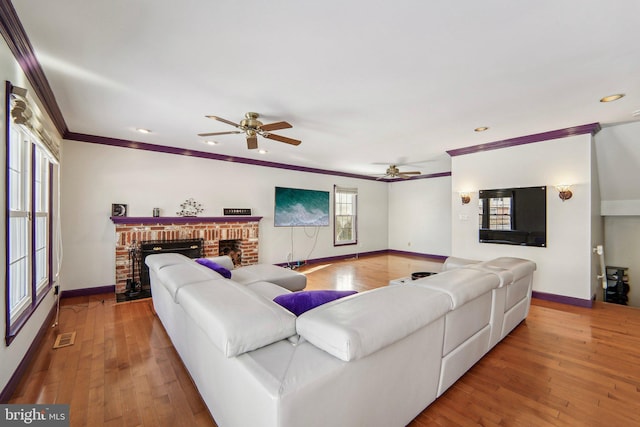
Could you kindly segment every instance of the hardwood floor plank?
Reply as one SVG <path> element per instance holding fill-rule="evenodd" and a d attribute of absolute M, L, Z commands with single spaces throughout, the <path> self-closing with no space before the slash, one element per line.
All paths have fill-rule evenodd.
<path fill-rule="evenodd" d="M 640 309 L 598 302 L 590 309 L 534 299 L 528 317 L 448 390 L 410 423 L 412 427 L 439 426 L 623 426 L 640 425 Z M 72 426 L 216 426 L 155 313 L 150 300 L 116 304 L 114 295 L 69 298 L 62 301 L 58 326 L 47 331 L 42 345 L 9 403 L 70 403 Z M 389 280 L 405 277 L 416 271 L 440 271 L 441 263 L 423 258 L 394 255 L 381 255 L 305 266 L 301 270 L 308 276 L 308 289 L 354 289 L 360 291 L 386 286 Z M 75 345 L 55 350 L 51 348 L 57 334 L 73 330 L 77 332 Z"/>

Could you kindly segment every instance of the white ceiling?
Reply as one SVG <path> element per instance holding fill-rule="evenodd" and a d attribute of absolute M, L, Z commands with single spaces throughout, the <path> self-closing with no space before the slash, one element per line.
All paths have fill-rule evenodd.
<path fill-rule="evenodd" d="M 12 0 L 14 6 L 48 80 L 69 131 L 248 158 L 360 174 L 383 174 L 387 163 L 418 163 L 400 169 L 431 173 L 449 170 L 448 150 L 596 122 L 604 125 L 634 120 L 632 113 L 640 109 L 640 50 L 638 46 L 639 0 L 542 0 L 520 3 L 508 0 L 406 1 L 383 2 L 367 0 L 277 1 L 149 0 L 60 0 L 52 1 Z M 246 111 L 260 112 L 264 123 L 287 120 L 294 128 L 273 132 L 303 141 L 299 147 L 259 138 L 259 146 L 269 151 L 263 155 L 247 150 L 243 135 L 219 136 L 217 146 L 206 145 L 197 133 L 235 130 L 231 126 L 203 117 L 214 114 L 238 123 Z M 610 104 L 599 103 L 601 96 L 625 92 L 626 97 Z M 148 136 L 135 132 L 137 126 L 153 130 Z M 490 126 L 486 133 L 473 132 L 478 126 Z"/>

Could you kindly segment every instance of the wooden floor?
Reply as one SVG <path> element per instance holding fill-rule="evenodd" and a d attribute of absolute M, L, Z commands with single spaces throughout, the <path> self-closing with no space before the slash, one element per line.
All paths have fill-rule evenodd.
<path fill-rule="evenodd" d="M 409 426 L 640 426 L 640 309 L 597 303 L 592 310 L 534 299 L 528 318 L 437 400 L 421 413 Z M 155 317 L 149 300 L 116 304 L 113 294 L 62 300 L 59 327 L 50 330 L 40 351 L 9 403 L 69 403 L 71 426 L 216 426 L 170 342 L 159 320 Z M 419 259 L 392 255 L 383 255 L 305 267 L 310 289 L 355 289 L 360 291 L 386 285 L 388 280 L 406 276 L 415 271 L 439 271 L 440 264 Z M 52 346 L 58 334 L 77 331 L 75 345 L 54 350 Z"/>

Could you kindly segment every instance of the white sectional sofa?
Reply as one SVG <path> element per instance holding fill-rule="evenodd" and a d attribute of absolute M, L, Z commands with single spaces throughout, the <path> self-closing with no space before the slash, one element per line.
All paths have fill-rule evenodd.
<path fill-rule="evenodd" d="M 533 262 L 515 258 L 500 258 L 486 262 L 449 258 L 443 272 L 404 285 L 387 286 L 346 297 L 318 306 L 297 317 L 273 301 L 275 297 L 292 292 L 276 282 L 300 289 L 290 270 L 278 271 L 278 267 L 254 267 L 252 279 L 243 284 L 233 279 L 244 276 L 235 270 L 230 280 L 179 254 L 159 254 L 146 257 L 150 272 L 154 308 L 216 422 L 221 427 L 250 425 L 290 427 L 359 426 L 402 426 L 407 424 L 448 388 L 525 317 L 530 303 L 532 274 L 536 267 Z"/>

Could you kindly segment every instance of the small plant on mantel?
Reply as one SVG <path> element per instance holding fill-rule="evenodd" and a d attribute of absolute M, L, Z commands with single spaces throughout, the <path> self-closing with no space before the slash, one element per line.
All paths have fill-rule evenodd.
<path fill-rule="evenodd" d="M 180 211 L 176 212 L 177 215 L 183 217 L 196 217 L 200 213 L 204 211 L 203 205 L 197 202 L 192 198 L 190 198 L 180 205 L 181 209 Z"/>

